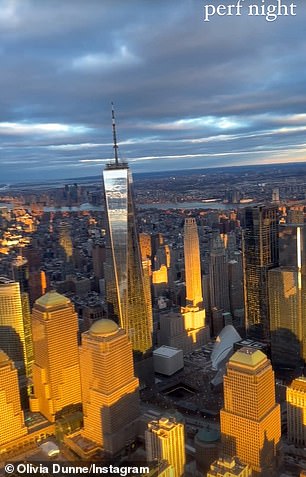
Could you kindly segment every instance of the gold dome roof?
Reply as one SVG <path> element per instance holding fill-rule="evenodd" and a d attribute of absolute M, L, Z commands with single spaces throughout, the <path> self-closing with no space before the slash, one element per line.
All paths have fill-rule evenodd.
<path fill-rule="evenodd" d="M 228 362 L 232 363 L 235 363 L 248 366 L 254 368 L 258 366 L 260 364 L 265 361 L 267 361 L 267 356 L 261 351 L 257 349 L 253 349 L 249 347 L 244 347 L 239 350 L 235 352 Z"/>
<path fill-rule="evenodd" d="M 101 336 L 105 336 L 116 333 L 117 332 L 119 328 L 117 324 L 113 321 L 108 319 L 102 319 L 93 323 L 91 327 L 90 328 L 89 333 L 96 336 L 100 335 Z"/>
<path fill-rule="evenodd" d="M 35 302 L 35 304 L 42 306 L 43 308 L 50 309 L 57 307 L 64 306 L 71 302 L 70 301 L 67 297 L 66 297 L 60 294 L 53 290 L 38 298 Z"/>

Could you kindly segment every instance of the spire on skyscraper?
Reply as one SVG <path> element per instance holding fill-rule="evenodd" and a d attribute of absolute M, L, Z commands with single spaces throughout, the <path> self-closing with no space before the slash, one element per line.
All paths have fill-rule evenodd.
<path fill-rule="evenodd" d="M 113 145 L 115 157 L 115 165 L 118 166 L 119 166 L 118 153 L 118 148 L 116 131 L 115 116 L 114 110 L 114 106 L 113 102 L 111 103 L 112 107 L 112 120 L 113 138 Z"/>

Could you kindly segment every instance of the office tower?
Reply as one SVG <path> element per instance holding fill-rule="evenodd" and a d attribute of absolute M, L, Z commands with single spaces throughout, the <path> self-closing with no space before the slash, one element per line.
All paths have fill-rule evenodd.
<path fill-rule="evenodd" d="M 303 358 L 306 360 L 306 349 L 304 349 L 304 329 L 306 324 L 305 297 L 302 287 L 305 289 L 305 277 L 302 277 L 298 268 L 286 267 L 280 267 L 268 271 L 269 303 L 270 324 L 271 340 L 271 357 L 273 365 L 277 367 L 296 368 L 300 366 Z"/>
<path fill-rule="evenodd" d="M 151 274 L 152 276 L 151 267 L 151 263 L 150 259 L 142 260 L 143 279 L 145 299 L 147 308 L 147 320 L 149 328 L 152 337 L 153 331 L 153 311 L 152 306 L 151 283 Z"/>
<path fill-rule="evenodd" d="M 212 464 L 211 463 L 210 469 L 207 474 L 207 477 L 249 477 L 253 474 L 249 466 L 249 465 L 241 463 L 237 457 L 222 457 Z"/>
<path fill-rule="evenodd" d="M 304 223 L 304 205 L 295 205 L 297 206 L 292 206 L 288 211 L 287 223 L 290 224 L 294 224 L 303 225 Z"/>
<path fill-rule="evenodd" d="M 189 339 L 190 343 L 189 351 L 206 343 L 209 338 L 209 329 L 206 325 L 206 317 L 203 302 L 202 290 L 201 271 L 200 253 L 199 244 L 198 231 L 196 222 L 194 218 L 186 218 L 184 226 L 184 249 L 185 271 L 186 295 L 186 307 L 182 307 L 181 312 L 183 316 L 185 330 Z"/>
<path fill-rule="evenodd" d="M 168 418 L 164 417 L 156 421 L 152 421 L 148 424 L 148 428 L 145 433 L 145 441 L 147 457 L 148 462 L 151 462 L 155 460 L 166 460 L 171 465 L 173 465 L 175 473 L 174 474 L 175 477 L 180 477 L 184 475 L 185 459 L 185 450 L 184 427 L 182 423 L 178 423 L 174 418 Z"/>
<path fill-rule="evenodd" d="M 100 279 L 104 278 L 104 265 L 106 258 L 106 252 L 105 243 L 99 242 L 95 243 L 94 243 L 92 250 L 93 268 L 94 273 L 94 277 L 99 280 Z"/>
<path fill-rule="evenodd" d="M 107 164 L 103 172 L 104 192 L 108 250 L 106 268 L 106 293 L 109 306 L 109 316 L 117 320 L 122 328 L 125 329 L 132 342 L 133 350 L 139 354 L 147 353 L 151 348 L 152 344 L 150 325 L 147 312 L 146 294 L 144 288 L 144 279 L 137 233 L 132 192 L 132 177 L 127 163 L 119 163 L 114 116 L 113 110 L 113 126 L 115 162 Z"/>
<path fill-rule="evenodd" d="M 4 351 L 0 350 L 0 448 L 6 444 L 27 434 L 27 429 L 24 422 L 24 416 L 21 407 L 19 392 L 18 379 L 17 371 L 13 362 Z"/>
<path fill-rule="evenodd" d="M 23 258 L 22 256 L 18 256 L 12 263 L 12 268 L 13 280 L 19 283 L 20 289 L 20 293 L 22 308 L 23 323 L 25 344 L 25 359 L 26 375 L 29 379 L 32 373 L 33 355 L 33 344 L 32 340 L 31 319 L 30 311 L 29 294 L 29 272 L 28 263 L 27 259 Z"/>
<path fill-rule="evenodd" d="M 267 274 L 268 270 L 278 266 L 279 260 L 278 235 L 278 210 L 276 206 L 257 206 L 245 208 L 245 227 L 243 239 L 244 284 L 245 308 L 245 318 L 247 333 L 250 337 L 257 339 L 268 339 L 270 330 L 269 319 L 268 301 Z"/>
<path fill-rule="evenodd" d="M 151 235 L 151 241 L 152 259 L 153 261 L 159 247 L 163 245 L 164 243 L 164 239 L 162 234 L 160 233 L 155 233 Z"/>
<path fill-rule="evenodd" d="M 9 357 L 14 363 L 18 371 L 19 375 L 25 375 L 25 359 L 26 355 L 25 338 L 24 326 L 22 309 L 22 305 L 20 293 L 20 286 L 18 282 L 15 282 L 5 277 L 0 277 L 0 347 Z"/>
<path fill-rule="evenodd" d="M 80 350 L 80 359 L 82 390 L 82 399 L 84 419 L 84 425 L 83 436 L 97 443 L 106 452 L 113 455 L 123 449 L 127 443 L 131 442 L 135 438 L 137 431 L 137 420 L 139 416 L 139 407 L 138 380 L 134 375 L 132 347 L 125 331 L 114 322 L 107 319 L 94 322 L 89 331 L 82 334 L 82 344 Z"/>
<path fill-rule="evenodd" d="M 230 310 L 229 292 L 228 271 L 227 257 L 226 257 L 224 245 L 219 234 L 213 241 L 212 247 L 210 255 L 210 296 L 211 304 L 212 308 L 223 310 L 223 312 L 229 312 Z"/>
<path fill-rule="evenodd" d="M 32 325 L 34 356 L 33 375 L 34 394 L 30 398 L 31 411 L 42 413 L 50 422 L 54 422 L 60 415 L 75 409 L 75 406 L 81 402 L 81 391 L 78 346 L 77 338 L 78 320 L 73 305 L 70 300 L 54 291 L 50 291 L 35 302 L 32 313 Z"/>
<path fill-rule="evenodd" d="M 279 265 L 283 267 L 298 267 L 297 262 L 298 257 L 300 258 L 302 271 L 305 275 L 306 269 L 306 235 L 304 225 L 294 224 L 279 224 Z"/>
<path fill-rule="evenodd" d="M 275 402 L 274 372 L 271 365 L 265 354 L 258 350 L 245 347 L 235 353 L 229 360 L 224 378 L 224 407 L 220 412 L 222 441 L 225 454 L 238 457 L 242 462 L 251 466 L 255 476 L 268 476 L 275 475 L 276 461 L 276 454 L 281 434 L 280 405 Z"/>
<path fill-rule="evenodd" d="M 303 376 L 294 380 L 287 388 L 286 392 L 287 410 L 287 438 L 290 443 L 305 448 L 306 444 L 306 377 Z"/>
<path fill-rule="evenodd" d="M 69 223 L 64 221 L 63 221 L 59 224 L 58 228 L 59 234 L 59 244 L 61 248 L 66 261 L 71 261 L 73 253 L 73 246 L 71 236 L 71 228 Z"/>
<path fill-rule="evenodd" d="M 276 187 L 272 189 L 272 202 L 278 204 L 280 200 L 280 196 L 279 189 L 280 188 Z"/>
<path fill-rule="evenodd" d="M 41 296 L 46 293 L 47 287 L 47 280 L 45 271 L 41 270 L 32 270 L 29 274 L 29 291 L 30 309 L 32 308 L 36 300 Z"/>
<path fill-rule="evenodd" d="M 230 309 L 233 319 L 233 323 L 236 328 L 242 328 L 243 324 L 241 321 L 240 317 L 243 311 L 244 306 L 243 285 L 243 270 L 242 266 L 241 261 L 233 260 L 229 260 L 228 265 L 229 291 L 230 305 Z"/>
<path fill-rule="evenodd" d="M 141 256 L 142 260 L 145 260 L 149 258 L 151 261 L 152 257 L 151 238 L 151 236 L 149 234 L 145 233 L 140 233 L 139 236 L 139 241 Z"/>
<path fill-rule="evenodd" d="M 192 307 L 202 307 L 203 303 L 201 279 L 200 256 L 199 241 L 196 220 L 193 218 L 186 218 L 184 226 L 184 249 L 185 271 L 186 293 L 186 305 Z"/>

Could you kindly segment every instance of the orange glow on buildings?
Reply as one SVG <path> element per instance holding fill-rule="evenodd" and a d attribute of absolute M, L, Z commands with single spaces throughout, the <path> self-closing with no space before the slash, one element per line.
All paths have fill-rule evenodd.
<path fill-rule="evenodd" d="M 20 374 L 25 374 L 25 366 L 26 348 L 22 304 L 19 283 L 11 280 L 5 277 L 0 277 L 0 325 L 2 329 L 0 335 L 0 346 L 8 355 L 13 361 Z"/>
<path fill-rule="evenodd" d="M 206 343 L 209 337 L 209 330 L 206 326 L 206 314 L 203 305 L 201 270 L 200 253 L 198 233 L 196 221 L 194 218 L 186 218 L 184 226 L 184 249 L 185 271 L 186 293 L 186 307 L 181 307 L 181 312 L 183 316 L 185 330 L 190 339 L 190 343 L 196 346 L 200 346 Z M 187 351 L 192 351 L 192 347 Z"/>
<path fill-rule="evenodd" d="M 152 252 L 151 241 L 151 237 L 149 234 L 145 233 L 140 233 L 139 236 L 139 243 L 141 255 L 142 260 L 146 260 L 147 258 L 151 258 Z"/>
<path fill-rule="evenodd" d="M 287 435 L 288 441 L 298 446 L 305 447 L 306 445 L 306 377 L 303 376 L 294 380 L 289 387 L 288 386 L 286 391 L 287 411 Z"/>
<path fill-rule="evenodd" d="M 161 265 L 161 266 L 158 270 L 154 270 L 152 273 L 152 283 L 155 284 L 167 284 L 168 282 L 168 270 L 166 265 Z"/>
<path fill-rule="evenodd" d="M 20 401 L 19 392 L 17 371 L 12 360 L 0 349 L 0 454 L 6 444 L 27 434 L 27 429 L 24 422 L 24 417 Z"/>
<path fill-rule="evenodd" d="M 137 431 L 137 422 L 139 415 L 139 405 L 138 380 L 134 375 L 132 346 L 125 331 L 114 322 L 106 318 L 95 322 L 88 331 L 82 334 L 82 345 L 80 349 L 80 358 L 84 423 L 83 436 L 99 445 L 104 451 L 114 455 L 125 447 L 126 443 L 134 439 Z"/>
<path fill-rule="evenodd" d="M 37 300 L 34 305 L 32 315 L 32 325 L 34 354 L 33 375 L 34 394 L 30 400 L 31 410 L 43 414 L 50 422 L 54 422 L 62 411 L 81 402 L 81 390 L 79 360 L 77 336 L 78 326 L 77 315 L 70 300 L 52 290 Z"/>
<path fill-rule="evenodd" d="M 242 462 L 251 466 L 255 477 L 263 472 L 272 471 L 276 464 L 276 453 L 281 434 L 280 406 L 275 401 L 274 374 L 270 363 L 265 354 L 258 350 L 245 347 L 236 352 L 230 359 L 227 365 L 227 371 L 224 377 L 224 407 L 220 412 L 222 440 L 224 451 L 227 455 L 236 455 Z"/>
<path fill-rule="evenodd" d="M 184 248 L 185 270 L 186 292 L 186 305 L 194 307 L 202 307 L 203 302 L 200 260 L 200 254 L 198 233 L 196 221 L 194 218 L 186 218 L 184 226 Z"/>
<path fill-rule="evenodd" d="M 207 477 L 251 477 L 252 473 L 250 468 L 247 464 L 243 464 L 235 457 L 224 457 L 220 458 L 210 466 L 210 469 L 207 474 Z"/>
<path fill-rule="evenodd" d="M 182 423 L 178 423 L 174 418 L 165 418 L 165 417 L 155 421 L 149 422 L 145 435 L 147 458 L 149 462 L 156 460 L 160 461 L 165 460 L 174 467 L 174 477 L 180 477 L 184 475 L 185 461 L 185 448 L 184 427 Z"/>

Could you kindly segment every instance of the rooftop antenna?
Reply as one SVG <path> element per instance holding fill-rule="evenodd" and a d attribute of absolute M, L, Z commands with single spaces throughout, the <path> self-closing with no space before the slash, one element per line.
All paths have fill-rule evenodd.
<path fill-rule="evenodd" d="M 112 107 L 112 120 L 113 138 L 113 146 L 115 154 L 115 165 L 118 166 L 119 166 L 118 155 L 118 147 L 116 133 L 115 115 L 114 112 L 114 106 L 113 102 L 111 103 Z"/>

